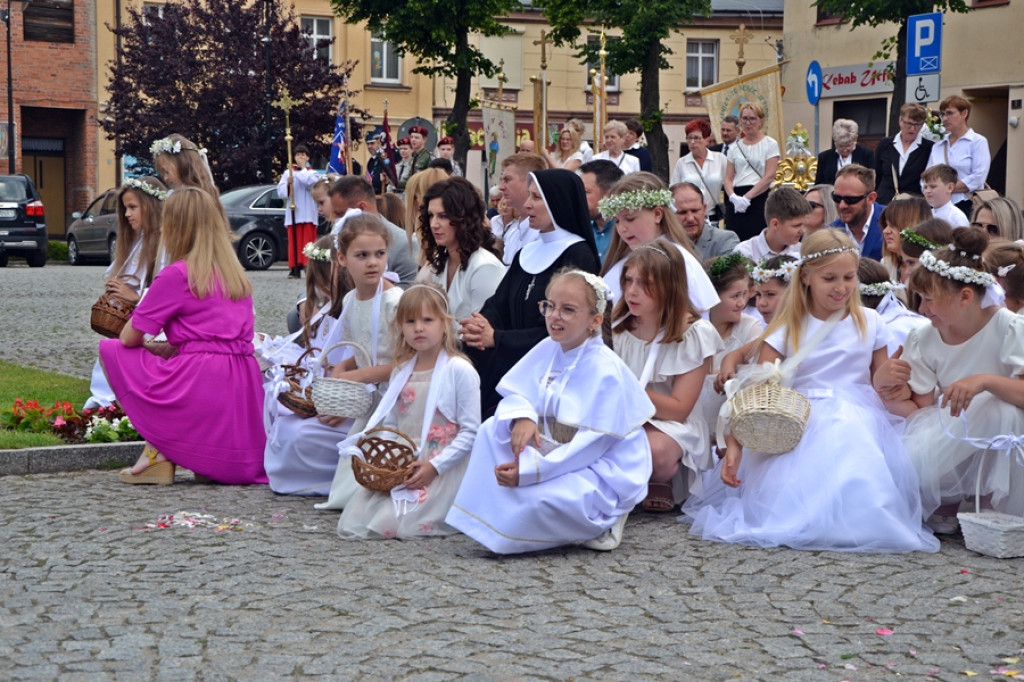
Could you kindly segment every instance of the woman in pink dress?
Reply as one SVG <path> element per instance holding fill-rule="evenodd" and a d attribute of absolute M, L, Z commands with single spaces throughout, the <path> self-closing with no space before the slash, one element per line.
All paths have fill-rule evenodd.
<path fill-rule="evenodd" d="M 231 246 L 216 199 L 198 188 L 181 188 L 168 197 L 165 205 L 162 244 L 170 264 L 159 272 L 118 339 L 100 341 L 100 358 L 112 389 L 135 428 L 147 441 L 140 461 L 120 474 L 123 483 L 171 485 L 176 464 L 216 482 L 231 484 L 268 483 L 263 464 L 265 438 L 262 420 L 263 388 L 252 345 L 254 321 L 252 288 Z M 163 330 L 168 341 L 151 340 Z"/>

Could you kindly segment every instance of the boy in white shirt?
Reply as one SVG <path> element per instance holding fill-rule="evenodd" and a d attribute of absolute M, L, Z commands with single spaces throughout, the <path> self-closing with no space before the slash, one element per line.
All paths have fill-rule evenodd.
<path fill-rule="evenodd" d="M 951 200 L 958 178 L 958 173 L 952 166 L 945 164 L 937 164 L 926 169 L 921 176 L 922 191 L 925 198 L 932 209 L 933 217 L 944 220 L 954 228 L 965 227 L 969 226 L 970 222 L 968 218 Z"/>
<path fill-rule="evenodd" d="M 765 218 L 768 225 L 759 235 L 738 244 L 734 250 L 755 263 L 782 254 L 787 254 L 799 258 L 800 254 L 800 241 L 804 232 L 804 222 L 812 210 L 809 204 L 800 192 L 788 187 L 780 187 L 772 192 L 767 198 L 765 208 Z"/>

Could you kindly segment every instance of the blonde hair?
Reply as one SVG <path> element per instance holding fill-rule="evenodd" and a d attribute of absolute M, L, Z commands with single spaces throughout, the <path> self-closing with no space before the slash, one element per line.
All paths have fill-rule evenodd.
<path fill-rule="evenodd" d="M 647 172 L 637 172 L 626 175 L 613 186 L 608 195 L 613 196 L 627 192 L 649 190 L 665 189 L 666 185 L 658 176 Z M 693 243 L 682 227 L 672 207 L 663 207 L 661 220 L 659 226 L 662 235 L 675 244 L 682 246 L 695 256 Z M 619 237 L 617 230 L 613 230 L 612 237 L 601 274 L 605 275 L 618 262 L 629 255 L 630 249 L 628 244 Z M 655 209 L 641 209 L 653 211 Z"/>
<path fill-rule="evenodd" d="M 681 253 L 670 244 L 659 245 L 643 245 L 634 250 L 627 258 L 620 275 L 620 284 L 624 290 L 627 271 L 633 267 L 635 278 L 641 281 L 645 292 L 655 300 L 659 308 L 658 327 L 666 333 L 661 343 L 680 342 L 691 323 L 699 315 L 689 298 L 685 262 Z M 624 298 L 620 298 L 614 309 L 612 318 L 619 321 L 613 328 L 613 334 L 635 329 L 636 319 L 630 312 Z"/>
<path fill-rule="evenodd" d="M 810 309 L 811 299 L 809 285 L 803 281 L 804 272 L 816 270 L 826 266 L 839 258 L 848 257 L 853 258 L 855 266 L 860 264 L 854 243 L 845 233 L 833 228 L 823 228 L 808 236 L 802 244 L 801 251 L 802 258 L 833 249 L 850 249 L 846 251 L 811 258 L 801 263 L 798 267 L 784 293 L 778 310 L 758 341 L 762 342 L 778 329 L 786 328 L 786 337 L 792 352 L 796 353 Z M 862 310 L 858 289 L 854 287 L 847 304 L 847 310 L 854 322 L 859 336 L 863 338 L 867 331 L 866 317 Z"/>
<path fill-rule="evenodd" d="M 560 164 L 564 164 L 569 157 L 579 152 L 581 145 L 581 137 L 574 127 L 566 126 L 559 133 L 556 148 L 557 159 Z M 561 143 L 563 134 L 569 134 L 571 142 L 571 150 L 565 154 L 562 150 Z"/>
<path fill-rule="evenodd" d="M 223 219 L 229 241 L 236 241 L 240 238 L 231 230 L 225 210 L 219 199 L 220 194 L 205 156 L 206 152 L 182 135 L 176 133 L 169 135 L 166 139 L 173 143 L 179 143 L 181 151 L 176 153 L 159 151 L 154 155 L 153 164 L 158 171 L 161 163 L 166 163 L 173 167 L 176 175 L 182 186 L 202 189 L 216 201 L 217 208 Z"/>
<path fill-rule="evenodd" d="M 392 331 L 395 365 L 399 365 L 415 357 L 417 352 L 406 341 L 403 331 L 403 324 L 405 320 L 420 314 L 424 309 L 442 320 L 444 333 L 442 348 L 449 357 L 461 357 L 466 359 L 460 348 L 458 340 L 454 332 L 456 321 L 449 311 L 448 297 L 438 285 L 431 283 L 417 283 L 404 292 L 398 302 L 392 325 Z"/>
<path fill-rule="evenodd" d="M 556 272 L 549 281 L 545 291 L 545 297 L 549 296 L 552 289 L 557 283 L 564 279 L 571 279 L 582 285 L 584 291 L 587 304 L 590 308 L 590 315 L 595 316 L 600 316 L 603 320 L 591 331 L 590 336 L 600 336 L 602 332 L 602 324 L 607 318 L 605 309 L 599 309 L 597 292 L 594 287 L 587 279 L 584 272 L 572 266 L 567 266 Z"/>
<path fill-rule="evenodd" d="M 603 128 L 603 132 L 606 133 L 612 132 L 624 138 L 628 132 L 628 128 L 623 122 L 616 120 L 610 120 Z"/>
<path fill-rule="evenodd" d="M 157 255 L 159 248 L 163 201 L 143 190 L 124 184 L 117 193 L 116 210 L 118 221 L 118 236 L 112 270 L 116 275 L 125 264 L 136 242 L 141 238 L 142 246 L 139 261 L 141 266 L 145 267 L 146 277 L 140 284 L 145 287 L 149 285 L 155 275 Z M 124 197 L 129 192 L 135 196 L 139 204 L 141 212 L 140 230 L 138 236 L 127 221 Z M 164 184 L 154 177 L 146 176 L 139 181 L 157 190 L 166 191 Z"/>
<path fill-rule="evenodd" d="M 236 301 L 251 295 L 252 287 L 227 236 L 228 228 L 218 201 L 200 188 L 184 187 L 172 193 L 165 202 L 161 240 L 170 262 L 184 260 L 187 266 L 189 287 L 194 295 L 201 299 L 216 291 Z"/>
<path fill-rule="evenodd" d="M 405 218 L 404 225 L 410 248 L 412 254 L 412 246 L 420 211 L 420 207 L 427 190 L 433 185 L 448 178 L 448 174 L 439 168 L 428 168 L 414 174 L 407 180 L 405 188 Z M 422 267 L 426 262 L 425 253 L 421 250 L 418 265 Z"/>

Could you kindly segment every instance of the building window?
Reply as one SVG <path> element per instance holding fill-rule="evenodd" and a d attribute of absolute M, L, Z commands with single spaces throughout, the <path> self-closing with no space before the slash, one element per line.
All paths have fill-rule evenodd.
<path fill-rule="evenodd" d="M 372 82 L 401 83 L 402 68 L 401 57 L 396 53 L 393 44 L 383 39 L 379 34 L 374 34 L 371 41 L 371 78 Z"/>
<path fill-rule="evenodd" d="M 620 92 L 620 80 L 619 75 L 611 73 L 606 66 L 606 74 L 608 82 L 608 86 L 606 90 L 609 92 Z M 593 68 L 596 74 L 600 72 L 600 62 L 599 59 L 587 64 L 586 68 L 587 78 L 587 90 L 589 91 L 592 86 L 592 81 L 590 73 Z M 600 43 L 600 37 L 592 35 L 588 37 L 588 46 L 598 50 Z M 615 38 L 605 39 L 609 42 Z"/>
<path fill-rule="evenodd" d="M 820 7 L 817 7 L 816 25 L 833 25 L 842 23 L 843 19 L 843 15 L 840 13 L 834 13 L 824 10 Z"/>
<path fill-rule="evenodd" d="M 718 82 L 718 40 L 687 40 L 686 71 L 686 90 L 694 90 L 704 88 Z"/>
<path fill-rule="evenodd" d="M 331 58 L 330 52 L 332 37 L 332 22 L 331 18 L 311 17 L 301 17 L 300 22 L 300 28 L 307 36 L 310 48 L 317 59 L 323 59 L 330 62 Z"/>
<path fill-rule="evenodd" d="M 162 19 L 164 14 L 164 4 L 160 3 L 147 3 L 149 2 L 143 4 L 143 8 L 142 19 L 144 23 L 148 24 L 150 19 Z"/>
<path fill-rule="evenodd" d="M 24 40 L 61 43 L 75 43 L 74 0 L 35 0 L 25 7 L 23 14 L 24 28 Z"/>

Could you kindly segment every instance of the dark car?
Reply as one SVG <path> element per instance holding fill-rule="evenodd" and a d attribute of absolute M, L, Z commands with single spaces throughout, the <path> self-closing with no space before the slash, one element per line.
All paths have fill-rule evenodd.
<path fill-rule="evenodd" d="M 83 265 L 87 260 L 94 259 L 109 262 L 113 261 L 117 237 L 118 219 L 116 208 L 118 190 L 112 189 L 105 192 L 93 201 L 83 213 L 73 213 L 74 221 L 70 226 L 67 234 L 68 256 L 70 263 L 74 265 Z"/>
<path fill-rule="evenodd" d="M 17 175 L 0 175 L 0 267 L 7 267 L 9 256 L 20 256 L 25 258 L 30 267 L 42 267 L 46 263 L 48 251 L 48 236 L 43 205 L 32 181 L 26 174 Z"/>
<path fill-rule="evenodd" d="M 277 195 L 276 186 L 270 184 L 237 188 L 226 192 L 220 197 L 226 211 L 232 231 L 239 236 L 236 246 L 239 259 L 245 268 L 251 270 L 264 270 L 287 254 L 287 236 L 284 223 L 284 200 Z"/>

